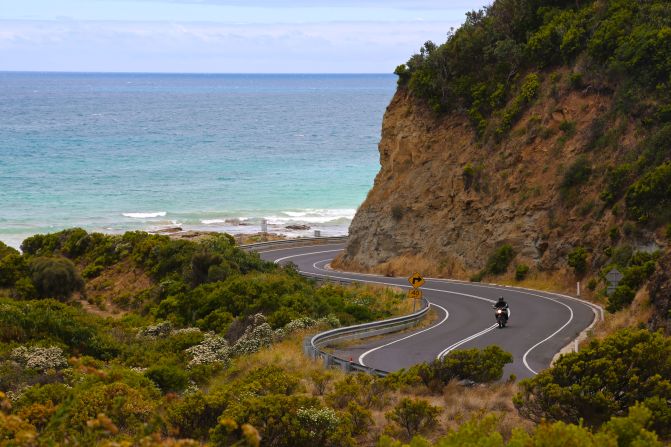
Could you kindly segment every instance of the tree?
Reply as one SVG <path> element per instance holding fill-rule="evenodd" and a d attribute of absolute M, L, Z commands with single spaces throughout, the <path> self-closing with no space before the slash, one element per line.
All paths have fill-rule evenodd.
<path fill-rule="evenodd" d="M 654 404 L 649 399 L 657 397 L 665 401 L 671 400 L 671 338 L 646 330 L 623 329 L 601 341 L 595 340 L 585 349 L 580 352 L 561 356 L 552 368 L 543 371 L 533 378 L 520 382 L 521 391 L 514 398 L 515 405 L 523 416 L 535 421 L 545 420 L 578 423 L 582 421 L 589 426 L 597 427 L 608 421 L 613 416 L 622 416 L 639 401 L 648 406 L 652 412 L 652 423 L 662 427 L 661 435 L 671 434 L 671 426 L 655 422 L 669 417 L 669 410 Z"/>
<path fill-rule="evenodd" d="M 71 260 L 64 258 L 53 258 L 45 257 L 32 260 L 30 267 L 33 282 L 40 298 L 51 297 L 63 299 L 69 298 L 73 292 L 83 289 L 84 283 Z"/>

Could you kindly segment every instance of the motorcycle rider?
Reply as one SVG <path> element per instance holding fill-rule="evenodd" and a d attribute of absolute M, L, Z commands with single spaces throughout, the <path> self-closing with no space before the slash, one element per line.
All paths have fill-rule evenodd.
<path fill-rule="evenodd" d="M 505 309 L 505 316 L 507 322 L 509 315 L 509 310 L 508 312 L 509 307 L 503 296 L 500 296 L 498 300 L 494 306 L 492 306 L 496 309 L 500 309 L 499 308 Z"/>

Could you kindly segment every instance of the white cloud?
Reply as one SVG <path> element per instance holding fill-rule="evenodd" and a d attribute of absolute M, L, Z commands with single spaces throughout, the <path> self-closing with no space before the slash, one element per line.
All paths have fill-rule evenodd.
<path fill-rule="evenodd" d="M 328 22 L 303 24 L 237 25 L 214 23 L 65 21 L 0 21 L 0 70 L 113 71 L 232 72 L 391 72 L 395 66 L 403 62 L 427 40 L 444 41 L 447 30 L 456 23 L 422 21 L 394 22 Z"/>

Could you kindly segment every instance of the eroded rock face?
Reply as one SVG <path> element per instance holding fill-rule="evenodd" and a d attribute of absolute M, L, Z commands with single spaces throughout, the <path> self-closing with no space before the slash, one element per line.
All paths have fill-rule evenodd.
<path fill-rule="evenodd" d="M 501 143 L 484 143 L 476 137 L 472 126 L 461 113 L 438 117 L 409 96 L 403 88 L 399 89 L 385 113 L 379 147 L 381 168 L 366 199 L 359 209 L 350 227 L 350 241 L 341 262 L 351 268 L 369 269 L 402 256 L 420 256 L 432 262 L 452 266 L 443 273 L 455 276 L 465 276 L 482 268 L 492 250 L 504 243 L 511 243 L 517 254 L 517 260 L 540 270 L 549 270 L 566 266 L 566 253 L 578 245 L 593 249 L 592 261 L 596 262 L 601 250 L 613 243 L 607 239 L 607 229 L 622 220 L 603 207 L 599 198 L 605 169 L 601 169 L 594 179 L 574 190 L 568 198 L 559 192 L 565 169 L 580 156 L 587 157 L 592 165 L 607 166 L 616 162 L 614 151 L 596 154 L 585 149 L 591 123 L 609 108 L 611 99 L 583 92 L 567 91 L 557 97 L 549 95 L 547 84 L 541 96 L 521 118 Z M 626 132 L 619 143 L 627 150 L 634 148 L 637 141 Z M 561 130 L 561 122 L 573 122 L 575 131 L 569 135 Z M 649 243 L 652 236 L 642 235 L 642 243 Z"/>
<path fill-rule="evenodd" d="M 668 251 L 660 260 L 655 272 L 650 280 L 649 287 L 650 301 L 654 308 L 654 312 L 650 324 L 653 330 L 662 329 L 667 335 L 671 335 L 671 251 Z"/>

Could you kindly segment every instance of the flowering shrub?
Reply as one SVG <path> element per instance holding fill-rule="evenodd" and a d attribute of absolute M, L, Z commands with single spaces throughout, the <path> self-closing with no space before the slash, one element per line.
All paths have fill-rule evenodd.
<path fill-rule="evenodd" d="M 258 326 L 254 327 L 251 326 L 246 329 L 244 334 L 238 340 L 232 348 L 232 353 L 235 355 L 242 355 L 254 353 L 265 347 L 270 346 L 274 338 L 275 334 L 270 325 L 264 322 Z"/>
<path fill-rule="evenodd" d="M 231 354 L 231 349 L 227 340 L 223 337 L 208 333 L 205 338 L 201 343 L 186 350 L 186 353 L 192 356 L 192 358 L 188 365 L 191 366 L 218 363 L 228 364 Z"/>
<path fill-rule="evenodd" d="M 145 328 L 139 330 L 138 336 L 151 337 L 161 337 L 166 336 L 170 334 L 172 330 L 172 326 L 170 322 L 165 321 L 153 326 L 148 326 Z"/>
<path fill-rule="evenodd" d="M 43 371 L 63 368 L 68 365 L 61 348 L 52 346 L 47 348 L 33 346 L 31 347 L 21 346 L 12 350 L 11 359 L 24 366 L 22 367 Z"/>
<path fill-rule="evenodd" d="M 310 437 L 316 440 L 320 438 L 325 438 L 336 429 L 340 421 L 334 409 L 330 408 L 321 408 L 315 407 L 305 408 L 301 407 L 297 411 L 296 415 L 298 419 L 308 431 Z"/>

